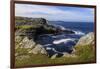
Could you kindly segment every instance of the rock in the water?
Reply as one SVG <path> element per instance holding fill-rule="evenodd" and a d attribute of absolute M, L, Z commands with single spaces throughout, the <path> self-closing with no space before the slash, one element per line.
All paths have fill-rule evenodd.
<path fill-rule="evenodd" d="M 95 33 L 91 32 L 89 33 L 86 35 L 85 35 L 79 39 L 79 40 L 76 45 L 77 46 L 79 46 L 90 45 L 94 43 L 94 34 Z"/>
<path fill-rule="evenodd" d="M 41 53 L 39 54 L 47 54 L 46 50 L 44 49 L 42 45 L 38 44 L 34 47 L 36 48 L 34 48 L 30 51 L 28 52 L 30 53 L 37 54 Z"/>

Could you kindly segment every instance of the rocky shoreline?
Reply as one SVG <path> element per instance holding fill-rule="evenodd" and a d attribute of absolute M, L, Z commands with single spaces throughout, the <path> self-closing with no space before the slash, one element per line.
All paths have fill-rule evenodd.
<path fill-rule="evenodd" d="M 75 33 L 74 31 L 70 30 L 62 30 L 52 25 L 49 25 L 47 20 L 43 18 L 30 18 L 16 17 L 16 24 L 15 28 L 16 26 L 15 30 L 16 28 L 15 35 L 15 47 L 16 51 L 18 49 L 28 49 L 27 52 L 28 53 L 37 54 L 41 54 L 49 56 L 52 60 L 53 59 L 57 57 L 76 57 L 75 52 L 76 51 L 75 48 L 73 48 L 71 53 L 66 52 L 62 53 L 56 53 L 51 56 L 50 56 L 45 48 L 40 44 L 38 44 L 38 40 L 37 39 L 39 35 L 44 34 L 55 34 L 55 35 L 61 32 L 66 32 L 66 34 L 71 34 Z M 92 32 L 89 33 L 81 37 L 78 41 L 75 46 L 79 46 L 90 45 L 94 45 L 94 33 Z M 16 52 L 15 56 L 18 56 L 19 54 L 20 53 Z M 26 27 L 28 26 L 29 28 Z"/>

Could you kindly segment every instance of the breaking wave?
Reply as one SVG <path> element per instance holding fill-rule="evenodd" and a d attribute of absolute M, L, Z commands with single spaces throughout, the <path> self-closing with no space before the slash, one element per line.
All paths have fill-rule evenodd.
<path fill-rule="evenodd" d="M 84 35 L 86 34 L 80 31 L 74 31 L 76 35 Z"/>
<path fill-rule="evenodd" d="M 66 39 L 54 40 L 53 43 L 54 44 L 66 43 L 70 41 L 73 41 L 73 43 L 75 39 L 71 38 L 68 38 Z"/>
<path fill-rule="evenodd" d="M 56 27 L 62 30 L 72 30 L 70 29 L 66 28 L 60 25 L 53 25 Z M 73 30 L 71 31 L 74 31 L 76 35 L 84 35 L 86 34 L 82 32 L 77 30 L 78 31 Z"/>
<path fill-rule="evenodd" d="M 54 25 L 55 27 L 62 30 L 66 30 L 66 28 L 60 25 Z"/>

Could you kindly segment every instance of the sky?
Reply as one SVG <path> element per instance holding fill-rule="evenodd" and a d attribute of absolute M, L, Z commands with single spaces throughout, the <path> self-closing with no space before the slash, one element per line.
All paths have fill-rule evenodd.
<path fill-rule="evenodd" d="M 90 8 L 76 7 L 62 6 L 56 6 L 42 5 L 34 5 L 30 4 L 32 5 L 28 4 L 15 4 L 15 16 L 29 17 L 36 18 L 41 18 L 41 17 L 46 19 L 50 21 L 66 21 L 70 22 L 68 21 L 73 22 L 94 22 L 94 8 Z"/>

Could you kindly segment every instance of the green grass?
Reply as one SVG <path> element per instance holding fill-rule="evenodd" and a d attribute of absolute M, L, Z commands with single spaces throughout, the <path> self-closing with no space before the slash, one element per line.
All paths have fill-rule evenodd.
<path fill-rule="evenodd" d="M 16 29 L 28 29 L 33 28 L 33 26 L 23 25 L 21 26 L 16 26 Z"/>
<path fill-rule="evenodd" d="M 20 58 L 16 60 L 16 65 L 17 67 L 29 65 L 42 65 L 55 64 L 62 64 L 75 63 L 78 61 L 75 61 L 79 59 L 77 58 L 72 58 L 68 57 L 70 58 L 66 58 L 62 57 L 62 58 L 51 59 L 45 55 L 39 54 L 35 55 L 31 54 L 27 54 L 31 57 L 20 60 Z"/>
<path fill-rule="evenodd" d="M 89 62 L 90 60 L 90 62 L 95 60 L 95 51 L 93 50 L 93 46 L 89 45 L 85 45 L 87 46 L 77 46 L 76 49 L 77 50 L 76 54 L 79 55 L 80 60 L 79 58 L 79 60 L 85 62 Z"/>
<path fill-rule="evenodd" d="M 14 20 L 17 22 L 26 22 L 26 20 Z"/>
<path fill-rule="evenodd" d="M 95 56 L 94 52 L 91 48 L 91 46 L 87 46 L 89 45 L 85 46 L 78 46 L 76 47 L 77 51 L 74 53 L 79 57 L 63 57 L 54 59 L 50 59 L 47 55 L 37 54 L 38 55 L 30 54 L 27 53 L 28 49 L 27 50 L 25 49 L 19 49 L 18 51 L 18 48 L 16 52 L 21 53 L 21 55 L 27 55 L 30 57 L 26 58 L 20 60 L 20 58 L 15 60 L 17 61 L 15 63 L 16 67 L 24 66 L 31 65 L 41 65 L 56 64 L 64 64 L 77 63 L 92 62 L 96 61 L 95 60 Z"/>

